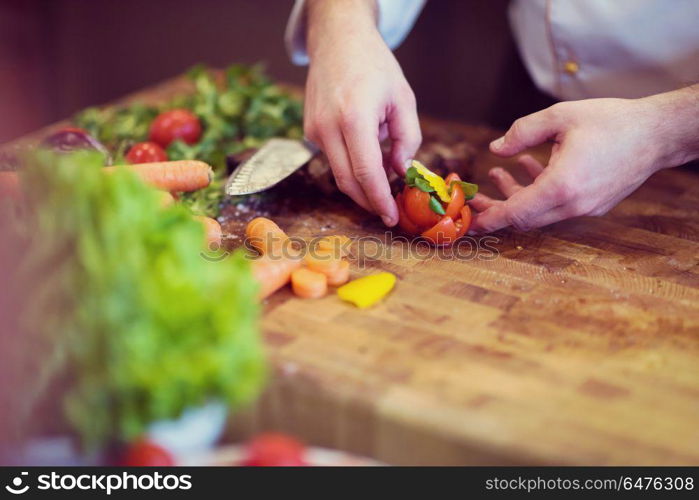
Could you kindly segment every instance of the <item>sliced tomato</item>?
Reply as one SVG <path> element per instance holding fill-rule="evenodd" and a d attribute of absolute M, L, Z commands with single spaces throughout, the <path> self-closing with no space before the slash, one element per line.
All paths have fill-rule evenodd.
<path fill-rule="evenodd" d="M 446 215 L 440 220 L 440 221 L 428 230 L 422 233 L 423 237 L 436 245 L 447 245 L 452 243 L 456 240 L 457 228 L 452 218 Z"/>
<path fill-rule="evenodd" d="M 398 209 L 399 215 L 399 219 L 398 224 L 401 229 L 407 233 L 414 235 L 420 234 L 420 228 L 409 219 L 405 211 L 403 193 L 399 193 L 396 197 L 396 202 Z"/>
<path fill-rule="evenodd" d="M 451 182 L 457 181 L 461 181 L 460 177 L 459 176 L 456 172 L 450 172 L 452 173 L 448 174 L 445 180 L 446 185 L 449 186 Z"/>
<path fill-rule="evenodd" d="M 444 207 L 446 214 L 454 219 L 458 218 L 461 210 L 464 206 L 465 202 L 465 196 L 463 191 L 460 185 L 455 184 L 451 192 L 451 201 Z M 455 174 L 449 174 L 452 175 L 457 175 Z"/>
<path fill-rule="evenodd" d="M 430 199 L 430 194 L 423 191 L 415 187 L 410 187 L 406 186 L 403 193 L 403 197 L 405 213 L 411 221 L 421 229 L 430 228 L 439 222 L 441 216 L 430 209 L 429 203 Z"/>
<path fill-rule="evenodd" d="M 464 235 L 470 227 L 472 220 L 472 213 L 469 205 L 465 205 L 461 210 L 461 222 L 464 229 Z"/>

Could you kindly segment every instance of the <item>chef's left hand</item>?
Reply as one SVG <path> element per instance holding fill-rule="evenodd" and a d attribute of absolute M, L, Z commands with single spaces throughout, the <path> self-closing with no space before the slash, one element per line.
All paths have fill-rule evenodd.
<path fill-rule="evenodd" d="M 498 167 L 491 169 L 489 176 L 507 199 L 498 201 L 479 193 L 470 203 L 476 212 L 470 233 L 487 233 L 509 226 L 524 231 L 576 216 L 604 214 L 639 187 L 649 176 L 660 169 L 679 165 L 699 157 L 699 134 L 696 117 L 699 112 L 699 85 L 684 89 L 635 100 L 608 98 L 559 103 L 544 110 L 518 119 L 503 137 L 490 143 L 490 150 L 498 156 L 509 157 L 549 140 L 554 142 L 547 168 L 527 154 L 518 159 L 533 179 L 532 183 L 525 187 L 517 183 L 507 171 Z"/>

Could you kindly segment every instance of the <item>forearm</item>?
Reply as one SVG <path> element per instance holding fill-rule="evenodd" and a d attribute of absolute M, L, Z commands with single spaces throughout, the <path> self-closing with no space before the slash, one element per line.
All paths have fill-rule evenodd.
<path fill-rule="evenodd" d="M 665 168 L 677 166 L 694 160 L 699 159 L 699 84 L 677 90 L 652 96 L 642 99 L 649 107 L 655 118 L 655 128 L 654 133 L 658 143 L 660 167 Z"/>
<path fill-rule="evenodd" d="M 363 36 L 368 34 L 377 33 L 376 27 L 378 14 L 376 0 L 308 0 L 306 8 L 307 24 L 307 50 L 311 59 L 325 48 L 330 47 L 337 43 L 342 43 L 343 39 Z"/>

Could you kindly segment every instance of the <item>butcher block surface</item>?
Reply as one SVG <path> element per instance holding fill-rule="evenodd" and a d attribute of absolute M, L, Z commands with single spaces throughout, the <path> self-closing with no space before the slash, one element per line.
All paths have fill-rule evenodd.
<path fill-rule="evenodd" d="M 231 437 L 271 428 L 292 432 L 311 443 L 346 450 L 396 464 L 699 464 L 699 172 L 686 168 L 661 171 L 604 217 L 575 219 L 526 233 L 506 229 L 490 236 L 483 251 L 444 255 L 413 246 L 385 229 L 378 219 L 359 210 L 344 198 L 304 193 L 265 212 L 292 236 L 348 235 L 356 240 L 351 252 L 353 277 L 389 270 L 398 276 L 397 286 L 385 301 L 364 311 L 342 302 L 333 294 L 318 300 L 300 300 L 284 289 L 266 302 L 261 326 L 273 369 L 268 390 L 255 407 L 233 416 Z M 459 134 L 476 146 L 475 179 L 486 194 L 497 195 L 486 174 L 493 165 L 505 166 L 524 181 L 525 173 L 512 162 L 499 160 L 486 151 L 488 142 L 500 134 L 492 129 L 424 119 L 423 132 Z M 154 102 L 186 88 L 181 80 L 174 80 L 129 97 Z M 236 236 L 241 225 L 258 213 L 229 209 L 224 229 Z M 534 153 L 544 162 L 548 151 L 540 148 Z"/>

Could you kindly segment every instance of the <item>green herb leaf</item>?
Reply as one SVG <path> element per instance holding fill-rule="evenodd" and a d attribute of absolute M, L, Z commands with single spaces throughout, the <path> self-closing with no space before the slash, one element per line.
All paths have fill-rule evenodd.
<path fill-rule="evenodd" d="M 429 207 L 432 211 L 440 215 L 445 215 L 446 213 L 440 201 L 434 196 L 430 196 Z"/>
<path fill-rule="evenodd" d="M 419 189 L 424 192 L 430 193 L 435 191 L 433 187 L 426 180 L 422 178 L 416 178 L 415 181 L 415 186 Z"/>
<path fill-rule="evenodd" d="M 462 181 L 452 181 L 450 184 L 450 189 L 453 189 L 453 186 L 455 183 L 460 185 L 467 201 L 473 199 L 479 188 L 477 184 L 470 183 Z"/>
<path fill-rule="evenodd" d="M 433 187 L 429 183 L 418 171 L 415 167 L 409 167 L 406 173 L 405 180 L 406 184 L 410 187 L 415 187 L 419 189 L 424 192 L 430 193 L 435 191 Z"/>

